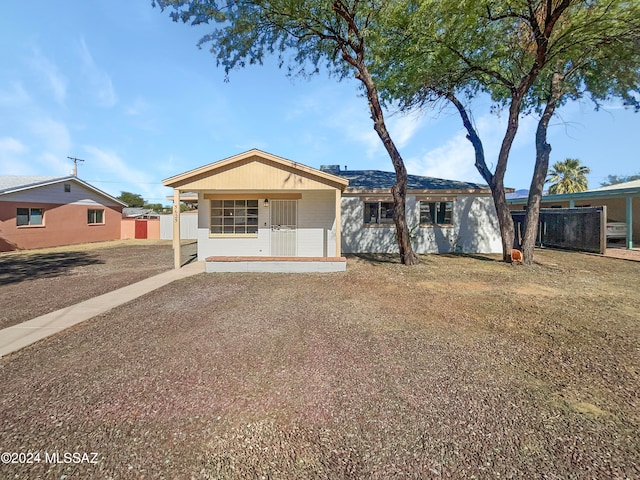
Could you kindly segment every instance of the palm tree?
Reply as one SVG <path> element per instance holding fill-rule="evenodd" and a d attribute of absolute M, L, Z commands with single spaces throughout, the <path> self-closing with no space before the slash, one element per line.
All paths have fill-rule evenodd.
<path fill-rule="evenodd" d="M 580 163 L 579 159 L 568 158 L 561 162 L 556 162 L 551 169 L 545 183 L 550 183 L 549 194 L 559 194 L 580 192 L 588 189 L 588 182 L 586 175 L 590 173 L 590 169 Z"/>

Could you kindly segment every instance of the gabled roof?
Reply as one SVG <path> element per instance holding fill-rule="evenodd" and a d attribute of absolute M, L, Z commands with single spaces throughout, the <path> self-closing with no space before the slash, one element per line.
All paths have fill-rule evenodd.
<path fill-rule="evenodd" d="M 392 186 L 396 184 L 396 176 L 394 172 L 389 172 L 374 170 L 348 170 L 339 172 L 340 176 L 349 180 L 349 190 L 390 190 Z M 444 190 L 485 191 L 490 192 L 489 187 L 487 185 L 428 177 L 413 175 L 407 175 L 407 190 Z"/>
<path fill-rule="evenodd" d="M 375 170 L 341 170 L 338 165 L 323 165 L 320 170 L 329 172 L 349 180 L 349 186 L 346 192 L 378 192 L 382 191 L 389 192 L 392 186 L 396 184 L 396 176 L 394 172 L 390 172 Z M 407 191 L 414 192 L 429 191 L 486 193 L 490 193 L 490 189 L 488 185 L 422 176 L 414 175 L 407 175 Z"/>
<path fill-rule="evenodd" d="M 126 207 L 127 204 L 116 198 L 82 180 L 75 176 L 71 175 L 62 177 L 50 176 L 26 176 L 8 175 L 6 176 L 0 176 L 0 195 L 6 195 L 12 193 L 28 190 L 58 183 L 69 182 L 75 182 L 96 193 Z"/>
<path fill-rule="evenodd" d="M 250 150 L 224 159 L 183 173 L 163 180 L 162 185 L 176 188 L 187 183 L 193 179 L 207 175 L 214 175 L 216 172 L 251 159 L 254 157 L 272 162 L 287 168 L 296 170 L 313 177 L 339 185 L 343 188 L 348 184 L 348 181 L 336 175 L 313 168 L 257 149 Z"/>

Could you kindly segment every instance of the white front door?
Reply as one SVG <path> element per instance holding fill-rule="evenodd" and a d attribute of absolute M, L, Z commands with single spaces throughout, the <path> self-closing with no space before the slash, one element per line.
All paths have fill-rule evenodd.
<path fill-rule="evenodd" d="M 297 200 L 270 200 L 271 242 L 271 256 L 284 257 L 292 257 L 297 255 Z"/>

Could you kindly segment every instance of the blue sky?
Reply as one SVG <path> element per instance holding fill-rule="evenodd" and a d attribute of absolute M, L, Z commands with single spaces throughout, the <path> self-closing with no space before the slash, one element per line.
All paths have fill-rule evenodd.
<path fill-rule="evenodd" d="M 79 166 L 79 177 L 116 197 L 122 190 L 141 194 L 150 203 L 166 203 L 169 190 L 161 186 L 162 179 L 255 147 L 314 167 L 337 163 L 350 169 L 376 169 L 392 171 L 391 163 L 372 127 L 365 98 L 361 97 L 356 79 L 340 83 L 322 74 L 309 79 L 289 79 L 273 62 L 232 72 L 229 83 L 207 48 L 198 49 L 195 44 L 209 29 L 174 23 L 148 0 L 34 0 L 4 4 L 0 24 L 0 174 L 31 175 L 67 175 L 74 166 L 67 156 L 85 159 Z M 638 139 L 640 116 L 614 105 L 595 113 L 590 102 L 564 106 L 551 126 L 552 163 L 572 156 L 591 168 L 590 187 L 595 189 L 609 174 L 626 175 L 640 172 Z M 454 111 L 448 110 L 406 116 L 388 111 L 388 125 L 411 173 L 467 181 L 482 181 L 473 164 L 473 153 Z M 514 188 L 528 188 L 533 167 L 536 117 L 524 118 L 512 152 L 505 183 Z M 473 113 L 485 145 L 488 163 L 493 166 L 504 130 L 504 116 L 493 115 L 480 103 Z"/>

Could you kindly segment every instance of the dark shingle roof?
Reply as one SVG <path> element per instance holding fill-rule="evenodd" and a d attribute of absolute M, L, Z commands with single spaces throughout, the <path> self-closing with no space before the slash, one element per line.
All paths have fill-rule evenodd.
<path fill-rule="evenodd" d="M 349 180 L 349 185 L 347 190 L 389 190 L 392 186 L 396 184 L 396 177 L 394 172 L 387 172 L 375 170 L 342 170 L 335 172 L 330 172 Z M 414 175 L 408 175 L 408 179 L 407 190 L 489 190 L 488 185 L 429 177 Z"/>

